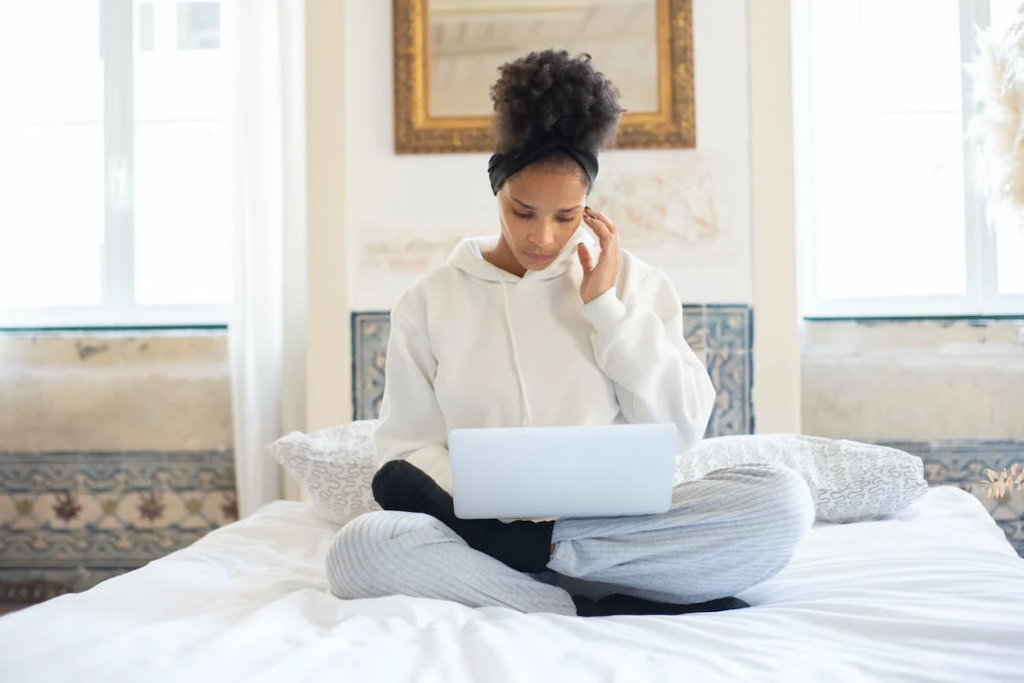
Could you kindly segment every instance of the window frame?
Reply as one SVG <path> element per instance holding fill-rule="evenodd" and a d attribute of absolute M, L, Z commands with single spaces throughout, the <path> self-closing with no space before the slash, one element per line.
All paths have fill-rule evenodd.
<path fill-rule="evenodd" d="M 792 19 L 792 51 L 795 188 L 800 286 L 799 301 L 802 319 L 862 318 L 953 317 L 987 317 L 1024 316 L 1024 294 L 999 293 L 996 236 L 988 226 L 985 209 L 985 195 L 978 181 L 980 160 L 976 146 L 966 135 L 971 113 L 976 109 L 971 96 L 973 81 L 967 68 L 961 71 L 961 91 L 964 135 L 963 154 L 964 169 L 966 293 L 958 296 L 923 296 L 824 298 L 818 296 L 814 150 L 814 115 L 811 61 L 813 57 L 811 23 L 814 0 L 794 0 Z M 990 0 L 959 0 L 961 62 L 965 64 L 972 60 L 976 51 L 975 28 L 990 26 Z"/>
<path fill-rule="evenodd" d="M 231 305 L 174 305 L 140 304 L 135 301 L 134 150 L 135 126 L 134 88 L 136 23 L 135 0 L 96 0 L 100 9 L 99 49 L 103 58 L 104 90 L 103 96 L 104 168 L 104 242 L 101 257 L 102 303 L 90 306 L 0 307 L 0 329 L 103 328 L 217 326 L 228 324 Z M 221 1 L 222 27 L 226 3 Z"/>

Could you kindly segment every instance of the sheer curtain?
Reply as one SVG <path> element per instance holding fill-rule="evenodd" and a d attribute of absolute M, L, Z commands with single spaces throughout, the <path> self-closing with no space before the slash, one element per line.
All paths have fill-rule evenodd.
<path fill-rule="evenodd" d="M 234 73 L 233 88 L 235 190 L 234 269 L 233 308 L 229 328 L 229 348 L 234 429 L 234 449 L 240 517 L 246 516 L 262 505 L 283 496 L 282 469 L 264 453 L 264 446 L 281 435 L 282 326 L 284 227 L 281 7 L 278 0 L 224 0 L 225 35 L 231 40 Z"/>

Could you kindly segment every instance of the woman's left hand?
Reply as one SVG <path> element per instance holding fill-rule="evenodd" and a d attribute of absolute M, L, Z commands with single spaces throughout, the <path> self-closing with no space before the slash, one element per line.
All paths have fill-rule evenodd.
<path fill-rule="evenodd" d="M 586 246 L 580 243 L 577 248 L 578 255 L 583 271 L 583 278 L 580 288 L 580 293 L 585 305 L 590 303 L 616 285 L 620 264 L 620 249 L 617 229 L 602 213 L 588 207 L 584 211 L 583 217 L 586 223 L 594 232 L 599 240 L 601 252 L 595 266 L 592 256 Z"/>

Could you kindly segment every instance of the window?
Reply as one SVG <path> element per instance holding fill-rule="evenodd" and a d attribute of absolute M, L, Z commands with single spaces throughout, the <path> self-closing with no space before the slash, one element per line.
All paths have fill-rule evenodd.
<path fill-rule="evenodd" d="M 1012 0 L 802 0 L 794 4 L 794 109 L 803 314 L 810 317 L 832 317 L 1024 314 L 1024 238 L 1008 230 L 991 230 L 987 224 L 974 144 L 965 143 L 965 127 L 970 114 L 970 77 L 964 67 L 976 51 L 975 27 L 1010 26 L 1017 6 Z"/>
<path fill-rule="evenodd" d="M 231 294 L 232 193 L 230 87 L 220 2 L 176 0 L 35 0 L 0 3 L 0 89 L 5 103 L 0 114 L 0 327 L 132 326 L 224 323 Z"/>

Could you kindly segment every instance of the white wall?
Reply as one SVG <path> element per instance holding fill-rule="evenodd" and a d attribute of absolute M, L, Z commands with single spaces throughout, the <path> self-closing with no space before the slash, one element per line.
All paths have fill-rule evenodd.
<path fill-rule="evenodd" d="M 223 332 L 165 331 L 155 335 L 118 332 L 70 333 L 0 333 L 0 452 L 46 452 L 219 451 L 232 448 L 231 406 L 226 336 Z"/>
<path fill-rule="evenodd" d="M 286 155 L 291 173 L 297 170 L 305 180 L 305 195 L 291 198 L 286 206 L 290 233 L 301 230 L 304 219 L 306 235 L 300 248 L 306 265 L 305 320 L 294 321 L 298 326 L 305 322 L 305 333 L 296 343 L 305 343 L 305 427 L 310 431 L 347 422 L 351 417 L 351 348 L 348 264 L 349 244 L 346 200 L 348 116 L 361 109 L 358 97 L 351 99 L 346 77 L 348 35 L 359 34 L 346 15 L 346 5 L 334 0 L 306 0 L 303 61 L 302 112 L 287 111 L 286 120 L 299 130 L 286 129 L 290 153 Z M 366 63 L 366 56 L 352 55 L 356 63 Z M 299 123 L 288 117 L 301 117 Z M 285 275 L 297 276 L 292 270 Z M 297 266 L 289 259 L 288 266 Z"/>
<path fill-rule="evenodd" d="M 803 425 L 807 434 L 869 441 L 1024 440 L 1024 326 L 1019 320 L 975 322 L 953 321 L 833 322 L 806 323 L 803 332 Z"/>
<path fill-rule="evenodd" d="M 611 215 L 622 231 L 625 246 L 670 273 L 684 302 L 752 302 L 750 154 L 746 0 L 694 0 L 697 150 L 609 152 L 603 155 L 598 190 L 613 207 L 618 193 L 631 182 L 646 189 L 650 197 L 634 209 L 649 217 L 658 203 L 668 207 L 676 224 L 665 229 L 660 225 L 645 233 L 630 224 L 627 215 Z M 349 300 L 353 310 L 389 309 L 401 292 L 423 272 L 443 262 L 455 240 L 463 236 L 497 232 L 496 207 L 486 178 L 487 155 L 394 155 L 391 3 L 380 0 L 349 0 L 345 4 L 345 156 L 344 187 L 337 189 L 347 197 Z"/>
<path fill-rule="evenodd" d="M 757 432 L 801 432 L 801 372 L 798 331 L 797 260 L 793 142 L 791 0 L 756 0 L 750 7 L 751 120 L 754 317 L 754 375 L 753 396 Z"/>

